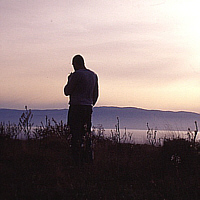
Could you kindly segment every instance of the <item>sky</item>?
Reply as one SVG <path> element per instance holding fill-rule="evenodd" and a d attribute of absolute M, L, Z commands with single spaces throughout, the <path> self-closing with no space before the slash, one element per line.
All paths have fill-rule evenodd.
<path fill-rule="evenodd" d="M 68 108 L 68 97 L 64 97 L 63 90 L 69 73 L 73 71 L 71 63 L 72 57 L 77 54 L 81 54 L 85 58 L 86 67 L 96 72 L 99 78 L 100 97 L 96 106 L 138 107 L 147 109 L 179 111 L 180 110 L 200 113 L 200 23 L 199 0 L 89 0 L 0 0 L 0 77 L 1 81 L 0 88 L 0 108 L 24 109 L 25 104 L 32 109 Z"/>

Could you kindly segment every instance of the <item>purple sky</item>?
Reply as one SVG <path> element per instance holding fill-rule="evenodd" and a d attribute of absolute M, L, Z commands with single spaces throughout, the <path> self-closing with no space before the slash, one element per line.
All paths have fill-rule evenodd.
<path fill-rule="evenodd" d="M 85 57 L 86 66 L 94 71 L 99 75 L 100 91 L 100 96 L 97 106 L 133 106 L 150 109 L 177 110 L 186 110 L 200 113 L 199 101 L 200 97 L 200 31 L 199 10 L 200 2 L 196 0 L 140 0 L 104 0 L 100 1 L 78 0 L 0 0 L 0 44 L 1 52 L 0 57 L 1 77 L 0 94 L 0 108 L 12 108 L 23 109 L 26 104 L 30 108 L 44 109 L 49 108 L 68 108 L 68 98 L 63 96 L 63 87 L 66 82 L 67 75 L 72 71 L 71 60 L 75 54 L 81 54 Z"/>

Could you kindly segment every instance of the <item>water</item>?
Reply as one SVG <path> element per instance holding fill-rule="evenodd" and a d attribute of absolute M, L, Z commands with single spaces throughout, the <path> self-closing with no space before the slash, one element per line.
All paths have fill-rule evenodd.
<path fill-rule="evenodd" d="M 163 145 L 164 139 L 183 138 L 188 140 L 189 138 L 188 131 L 182 131 L 162 130 L 154 130 L 150 130 L 147 135 L 147 130 L 127 129 L 120 129 L 118 133 L 116 130 L 107 129 L 103 129 L 103 127 L 100 131 L 100 129 L 96 129 L 95 131 L 95 135 L 99 135 L 99 134 L 106 138 L 110 138 L 115 139 L 119 141 L 119 134 L 120 136 L 120 142 L 123 143 L 143 144 Z M 17 139 L 24 140 L 28 139 L 27 136 L 22 133 L 17 136 Z M 200 142 L 200 133 L 198 133 L 196 138 L 197 139 L 195 140 Z M 194 131 L 192 131 L 191 138 L 195 137 L 194 136 Z M 34 138 L 34 134 L 30 134 L 30 138 Z"/>
<path fill-rule="evenodd" d="M 189 137 L 186 131 L 182 131 L 162 130 L 156 130 L 156 132 L 151 130 L 150 130 L 147 135 L 147 130 L 126 129 L 120 129 L 120 138 L 120 142 L 125 143 L 144 144 L 148 144 L 163 145 L 164 139 L 172 139 L 180 138 L 187 139 L 188 141 Z M 103 133 L 105 137 L 111 138 L 116 137 L 119 135 L 119 133 L 114 130 L 109 129 L 105 129 L 104 133 Z M 200 135 L 198 132 L 197 136 L 196 141 L 200 141 Z M 194 136 L 194 132 L 193 131 L 193 135 L 192 138 Z"/>

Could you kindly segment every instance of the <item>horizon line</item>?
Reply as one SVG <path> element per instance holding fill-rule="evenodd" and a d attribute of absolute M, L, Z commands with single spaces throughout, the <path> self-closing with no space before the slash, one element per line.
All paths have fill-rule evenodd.
<path fill-rule="evenodd" d="M 131 108 L 143 110 L 152 111 L 170 112 L 178 113 L 179 112 L 191 113 L 200 114 L 200 113 L 193 111 L 178 110 L 178 111 L 169 110 L 155 109 L 150 109 L 144 108 L 133 106 L 95 106 L 92 108 L 121 108 L 119 109 Z M 41 111 L 56 110 L 68 110 L 68 108 L 47 108 L 41 109 L 33 108 L 35 109 L 28 108 L 29 111 L 29 109 L 33 111 L 35 110 L 36 111 Z M 24 109 L 8 108 L 0 108 L 0 110 L 11 110 L 22 111 L 26 109 L 24 107 Z"/>

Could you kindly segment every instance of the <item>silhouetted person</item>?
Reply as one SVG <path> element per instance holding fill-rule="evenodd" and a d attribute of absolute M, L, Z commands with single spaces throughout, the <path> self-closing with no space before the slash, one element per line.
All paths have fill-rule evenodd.
<path fill-rule="evenodd" d="M 80 164 L 80 162 L 87 162 L 92 161 L 91 139 L 90 134 L 91 136 L 91 122 L 92 108 L 95 104 L 98 98 L 98 78 L 96 74 L 92 71 L 86 68 L 83 57 L 81 55 L 77 55 L 73 57 L 72 62 L 75 72 L 71 73 L 68 77 L 68 81 L 64 89 L 64 94 L 70 98 L 69 103 L 70 104 L 68 114 L 68 125 L 70 129 L 72 136 L 72 152 L 74 160 L 76 164 Z"/>

